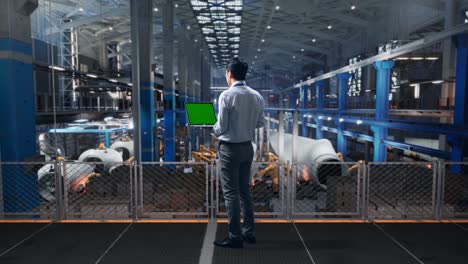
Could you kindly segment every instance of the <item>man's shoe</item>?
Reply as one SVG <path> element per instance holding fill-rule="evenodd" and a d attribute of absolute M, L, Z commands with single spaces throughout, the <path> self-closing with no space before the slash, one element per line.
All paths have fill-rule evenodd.
<path fill-rule="evenodd" d="M 256 237 L 251 235 L 249 236 L 243 236 L 243 242 L 247 243 L 248 244 L 256 244 Z"/>
<path fill-rule="evenodd" d="M 214 245 L 219 247 L 232 248 L 243 248 L 243 241 L 241 240 L 236 240 L 229 238 L 225 238 L 227 239 L 214 241 Z"/>

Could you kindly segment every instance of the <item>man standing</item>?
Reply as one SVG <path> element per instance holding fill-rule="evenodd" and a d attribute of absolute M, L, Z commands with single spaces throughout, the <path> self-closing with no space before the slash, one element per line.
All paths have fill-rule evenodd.
<path fill-rule="evenodd" d="M 214 133 L 219 139 L 218 155 L 219 159 L 221 181 L 228 217 L 228 224 L 229 230 L 227 239 L 213 242 L 216 246 L 234 248 L 243 248 L 243 243 L 256 244 L 256 239 L 252 196 L 250 188 L 250 171 L 254 153 L 252 142 L 255 135 L 255 129 L 264 126 L 264 100 L 260 94 L 246 85 L 245 80 L 248 69 L 248 64 L 235 57 L 226 68 L 226 79 L 230 88 L 222 93 L 219 98 L 219 106 L 218 121 L 214 127 Z M 243 216 L 244 220 L 242 228 L 240 222 L 240 200 L 243 204 Z"/>

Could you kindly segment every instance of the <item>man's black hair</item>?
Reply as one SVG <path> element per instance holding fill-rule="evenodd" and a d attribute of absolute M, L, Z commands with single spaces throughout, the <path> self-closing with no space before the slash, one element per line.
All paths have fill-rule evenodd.
<path fill-rule="evenodd" d="M 241 81 L 245 80 L 247 72 L 248 72 L 248 64 L 237 57 L 236 57 L 231 60 L 231 61 L 227 66 L 227 70 L 231 71 L 232 74 L 235 80 Z"/>

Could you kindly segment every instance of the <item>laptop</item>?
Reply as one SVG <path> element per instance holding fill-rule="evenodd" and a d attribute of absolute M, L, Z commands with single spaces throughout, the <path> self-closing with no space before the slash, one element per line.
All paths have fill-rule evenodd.
<path fill-rule="evenodd" d="M 216 124 L 217 120 L 213 103 L 197 103 L 185 102 L 185 108 L 187 113 L 189 124 L 190 126 L 199 127 L 211 127 Z"/>

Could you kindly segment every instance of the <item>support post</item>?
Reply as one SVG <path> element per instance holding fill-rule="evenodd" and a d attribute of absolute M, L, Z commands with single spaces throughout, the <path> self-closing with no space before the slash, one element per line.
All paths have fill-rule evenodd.
<path fill-rule="evenodd" d="M 175 161 L 175 140 L 176 124 L 175 107 L 176 103 L 173 73 L 173 42 L 174 20 L 174 5 L 172 1 L 166 1 L 163 8 L 164 9 L 163 16 L 163 38 L 164 64 L 163 62 L 164 70 L 164 147 L 164 161 L 168 162 Z"/>
<path fill-rule="evenodd" d="M 307 109 L 308 107 L 308 92 L 309 86 L 305 85 L 301 87 L 302 99 L 302 109 Z M 302 113 L 302 136 L 304 137 L 308 137 L 307 116 L 306 118 L 304 113 L 303 115 Z"/>
<path fill-rule="evenodd" d="M 0 119 L 4 125 L 9 126 L 0 130 L 0 153 L 1 161 L 10 162 L 24 162 L 36 154 L 35 99 L 32 59 L 31 28 L 30 14 L 37 8 L 37 1 L 28 1 L 6 0 L 0 2 L 0 55 Z M 38 179 L 36 173 L 25 166 L 15 165 L 2 165 L 0 169 L 0 174 L 2 178 L 0 194 L 0 202 L 3 206 L 3 212 L 11 213 L 30 212 L 39 206 Z"/>
<path fill-rule="evenodd" d="M 391 70 L 395 64 L 394 61 L 378 61 L 373 64 L 377 72 L 376 103 L 376 115 L 375 117 L 377 121 L 387 121 L 389 114 L 389 100 L 390 84 Z M 383 142 L 387 137 L 388 132 L 387 128 L 382 127 L 378 126 L 371 126 L 374 133 L 374 162 L 385 162 L 387 157 L 387 150 L 386 146 Z"/>
<path fill-rule="evenodd" d="M 348 82 L 351 75 L 348 73 L 343 73 L 337 75 L 339 81 L 338 102 L 338 111 L 340 118 L 344 115 L 347 108 L 348 88 Z M 342 153 L 344 159 L 346 157 L 347 143 L 345 135 L 342 133 L 346 130 L 346 125 L 338 120 L 337 119 L 336 123 L 338 127 L 337 142 L 337 152 Z"/>
<path fill-rule="evenodd" d="M 455 90 L 455 101 L 454 122 L 454 126 L 458 127 L 462 129 L 466 129 L 468 124 L 468 113 L 466 112 L 468 109 L 467 105 L 468 101 L 468 34 L 462 34 L 455 37 L 454 39 L 457 49 L 456 79 Z M 468 155 L 468 147 L 463 137 L 452 137 L 451 140 L 452 144 L 451 161 L 454 162 L 460 162 L 464 160 L 462 159 Z"/>
<path fill-rule="evenodd" d="M 320 115 L 323 109 L 324 95 L 324 93 L 325 81 L 321 79 L 321 81 L 316 82 L 316 109 Z M 323 133 L 321 129 L 323 125 L 323 121 L 317 116 L 315 116 L 314 119 L 316 123 L 317 127 L 316 128 L 316 140 L 323 139 Z"/>
<path fill-rule="evenodd" d="M 183 110 L 188 95 L 187 90 L 187 69 L 188 65 L 187 61 L 186 46 L 187 46 L 186 33 L 185 29 L 183 25 L 179 26 L 178 47 L 178 75 L 179 105 L 180 109 Z M 179 115 L 179 125 L 185 127 L 187 124 L 186 112 L 181 112 Z"/>
<path fill-rule="evenodd" d="M 155 152 L 154 147 L 155 107 L 154 102 L 154 76 L 151 68 L 152 48 L 152 36 L 142 32 L 152 32 L 152 0 L 131 0 L 132 46 L 132 72 L 133 90 L 132 94 L 133 98 L 133 106 L 134 128 L 135 160 L 138 162 L 149 162 L 154 161 Z"/>

